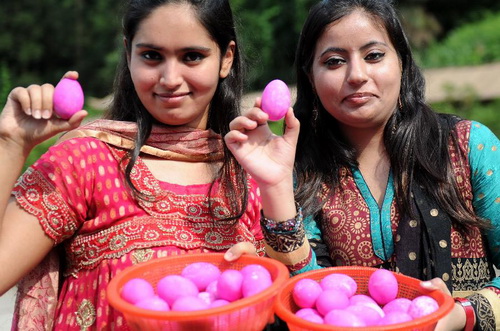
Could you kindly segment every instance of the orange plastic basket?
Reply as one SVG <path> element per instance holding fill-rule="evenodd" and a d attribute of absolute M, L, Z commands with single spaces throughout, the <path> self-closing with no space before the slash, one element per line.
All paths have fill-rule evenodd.
<path fill-rule="evenodd" d="M 358 327 L 340 327 L 329 325 L 313 323 L 294 315 L 295 312 L 300 309 L 295 303 L 292 296 L 293 289 L 296 283 L 301 279 L 308 278 L 319 281 L 329 274 L 336 273 L 341 273 L 351 276 L 356 282 L 358 286 L 357 294 L 368 294 L 368 281 L 371 274 L 378 269 L 367 267 L 347 267 L 333 267 L 310 271 L 300 274 L 289 279 L 281 289 L 278 294 L 275 303 L 275 311 L 278 316 L 287 323 L 290 331 L 308 331 L 337 330 L 342 331 L 346 330 L 369 331 L 387 330 L 414 331 L 427 331 L 434 330 L 439 319 L 443 317 L 453 309 L 454 303 L 454 299 L 440 291 L 426 291 L 419 286 L 420 280 L 400 274 L 394 273 L 397 279 L 399 287 L 399 291 L 397 297 L 412 299 L 420 295 L 427 295 L 433 298 L 438 302 L 439 306 L 438 310 L 428 315 L 408 322 L 382 326 Z"/>
<path fill-rule="evenodd" d="M 260 331 L 275 318 L 273 306 L 278 291 L 289 278 L 289 272 L 285 265 L 278 261 L 269 258 L 246 255 L 241 256 L 237 261 L 231 262 L 224 261 L 223 253 L 198 253 L 196 254 L 187 254 L 156 259 L 127 268 L 111 280 L 107 290 L 107 298 L 112 307 L 122 312 L 129 327 L 133 330 L 148 330 L 177 331 L 185 330 L 204 331 L 220 330 L 235 331 Z M 258 264 L 266 268 L 271 274 L 273 281 L 272 285 L 263 291 L 252 296 L 240 299 L 224 306 L 204 310 L 184 312 L 175 311 L 161 312 L 139 308 L 122 299 L 120 293 L 122 287 L 128 280 L 138 277 L 146 279 L 155 287 L 158 281 L 166 275 L 180 274 L 184 267 L 195 262 L 208 262 L 218 266 L 221 271 L 228 269 L 240 270 L 245 266 L 251 264 Z"/>

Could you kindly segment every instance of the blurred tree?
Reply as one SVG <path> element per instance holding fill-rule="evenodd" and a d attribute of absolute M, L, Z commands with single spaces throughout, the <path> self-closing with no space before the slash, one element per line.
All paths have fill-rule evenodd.
<path fill-rule="evenodd" d="M 2 1 L 0 11 L 0 63 L 6 64 L 15 85 L 25 85 L 46 82 L 56 83 L 67 70 L 76 70 L 80 72 L 80 80 L 87 92 L 100 96 L 108 93 L 111 81 L 107 76 L 110 58 L 114 59 L 113 54 L 116 48 L 116 38 L 119 26 L 117 11 L 120 2 L 93 0 L 47 0 L 41 1 L 18 0 L 14 1 Z"/>

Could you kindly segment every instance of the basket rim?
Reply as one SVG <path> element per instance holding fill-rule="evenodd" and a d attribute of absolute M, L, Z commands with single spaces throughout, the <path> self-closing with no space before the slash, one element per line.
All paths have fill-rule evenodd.
<path fill-rule="evenodd" d="M 332 272 L 339 273 L 343 271 L 362 271 L 371 273 L 379 269 L 374 267 L 354 266 L 338 266 L 319 269 L 306 272 L 292 277 L 283 284 L 276 297 L 274 304 L 275 313 L 288 324 L 289 323 L 308 330 L 322 331 L 332 329 L 332 325 L 314 323 L 298 317 L 290 310 L 286 308 L 282 302 L 282 298 L 286 293 L 285 289 L 288 288 L 300 280 L 306 278 L 313 278 L 315 276 L 331 274 Z M 410 330 L 423 325 L 427 325 L 442 318 L 453 309 L 454 304 L 454 300 L 451 296 L 445 295 L 441 290 L 434 290 L 424 294 L 434 298 L 439 297 L 443 302 L 435 312 L 419 318 L 415 320 L 402 323 L 381 326 L 353 327 L 347 327 L 335 326 L 335 330 L 341 331 L 354 330 L 376 330 L 383 326 L 383 330 L 393 331 L 398 330 Z M 399 273 L 391 271 L 399 281 L 401 280 L 412 285 L 419 286 L 421 280 Z"/>
<path fill-rule="evenodd" d="M 288 269 L 284 264 L 277 260 L 265 257 L 250 255 L 243 255 L 236 260 L 229 262 L 224 260 L 224 253 L 208 252 L 210 253 L 190 253 L 179 255 L 157 258 L 127 268 L 123 270 L 111 279 L 106 290 L 106 297 L 110 305 L 115 309 L 121 312 L 124 316 L 133 315 L 141 318 L 145 318 L 168 321 L 191 321 L 194 319 L 206 318 L 233 312 L 252 305 L 271 299 L 275 300 L 279 290 L 290 277 Z M 226 305 L 218 307 L 200 310 L 183 312 L 184 311 L 156 311 L 137 307 L 121 298 L 119 294 L 121 288 L 126 281 L 125 279 L 130 275 L 140 274 L 140 272 L 168 262 L 173 263 L 177 261 L 183 260 L 187 257 L 200 262 L 210 262 L 227 264 L 227 269 L 236 264 L 260 264 L 267 268 L 272 267 L 276 269 L 276 276 L 271 286 L 260 292 L 251 296 L 239 299 Z M 274 308 L 274 304 L 270 307 Z"/>

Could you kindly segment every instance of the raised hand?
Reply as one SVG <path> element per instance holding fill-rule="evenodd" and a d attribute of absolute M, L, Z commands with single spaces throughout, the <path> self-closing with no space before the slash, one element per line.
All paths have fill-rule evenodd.
<path fill-rule="evenodd" d="M 42 85 L 31 85 L 25 88 L 21 87 L 17 87 L 12 90 L 9 95 L 6 103 L 0 116 L 0 139 L 6 142 L 11 146 L 19 146 L 26 155 L 30 152 L 33 147 L 57 134 L 77 127 L 88 113 L 85 111 L 80 111 L 75 114 L 68 120 L 64 120 L 56 117 L 53 112 L 53 102 L 54 86 L 50 84 L 44 84 Z M 73 71 L 65 73 L 64 77 L 78 79 L 78 73 Z"/>
<path fill-rule="evenodd" d="M 283 136 L 275 135 L 270 129 L 267 123 L 269 116 L 260 109 L 260 98 L 257 98 L 254 107 L 247 112 L 243 116 L 239 116 L 230 123 L 230 131 L 225 137 L 226 144 L 243 168 L 261 185 L 273 186 L 285 178 L 292 176 L 295 152 L 300 123 L 294 116 L 292 108 L 289 109 L 285 119 L 286 129 Z"/>

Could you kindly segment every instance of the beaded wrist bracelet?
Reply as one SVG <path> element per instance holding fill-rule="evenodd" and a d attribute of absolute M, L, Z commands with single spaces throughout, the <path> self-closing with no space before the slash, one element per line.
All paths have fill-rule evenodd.
<path fill-rule="evenodd" d="M 261 225 L 265 231 L 274 233 L 278 234 L 285 233 L 296 232 L 300 227 L 303 220 L 302 208 L 298 206 L 298 211 L 295 217 L 282 222 L 277 222 L 271 219 L 266 218 L 261 210 Z"/>
<path fill-rule="evenodd" d="M 263 230 L 264 238 L 268 246 L 270 246 L 275 251 L 283 253 L 289 253 L 294 251 L 301 247 L 305 240 L 305 231 L 304 231 L 302 210 L 299 206 L 297 215 L 292 219 L 287 220 L 283 222 L 277 222 L 267 218 L 261 213 L 261 226 Z"/>

